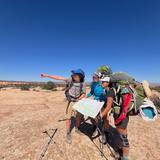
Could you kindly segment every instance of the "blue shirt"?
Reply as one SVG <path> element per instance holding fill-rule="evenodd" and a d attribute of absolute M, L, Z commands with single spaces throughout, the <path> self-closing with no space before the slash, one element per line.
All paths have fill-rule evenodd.
<path fill-rule="evenodd" d="M 94 96 L 95 101 L 96 100 L 100 100 L 102 97 L 103 94 L 104 96 L 105 91 L 100 82 L 92 82 L 90 86 L 91 90 L 89 94 L 87 96 L 89 97 Z"/>

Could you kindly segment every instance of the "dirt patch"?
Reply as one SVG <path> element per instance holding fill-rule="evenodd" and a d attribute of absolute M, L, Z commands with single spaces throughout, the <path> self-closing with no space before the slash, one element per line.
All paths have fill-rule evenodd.
<path fill-rule="evenodd" d="M 5 91 L 0 91 L 0 159 L 5 160 L 38 160 L 43 149 L 47 142 L 48 142 L 49 138 L 44 132 L 46 130 L 52 135 L 52 129 L 59 128 L 45 155 L 44 160 L 89 160 L 94 160 L 105 159 L 102 158 L 98 149 L 99 145 L 98 139 L 95 139 L 93 143 L 86 134 L 80 135 L 76 134 L 73 129 L 72 136 L 73 134 L 73 143 L 70 145 L 66 143 L 65 138 L 65 121 L 62 120 L 66 118 L 65 117 L 66 102 L 64 100 L 64 95 L 62 91 L 52 92 L 38 92 L 31 91 L 9 90 Z M 160 138 L 159 134 L 160 128 L 160 120 L 159 118 L 154 122 L 147 123 L 137 116 L 138 117 L 130 117 L 129 129 L 128 130 L 129 134 L 130 146 L 130 160 L 160 160 L 159 154 L 160 146 Z M 110 151 L 105 145 L 104 152 L 106 157 L 110 160 L 114 159 L 111 155 Z"/>

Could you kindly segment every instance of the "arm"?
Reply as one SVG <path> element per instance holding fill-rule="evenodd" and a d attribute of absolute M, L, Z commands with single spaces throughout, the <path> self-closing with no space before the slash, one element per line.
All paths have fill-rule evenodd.
<path fill-rule="evenodd" d="M 106 117 L 112 106 L 113 102 L 113 97 L 108 97 L 107 99 L 107 103 L 105 108 L 101 113 L 101 118 Z"/>
<path fill-rule="evenodd" d="M 94 93 L 94 87 L 92 82 L 90 86 L 90 91 L 87 95 L 87 97 L 91 97 Z"/>
<path fill-rule="evenodd" d="M 66 78 L 59 76 L 53 75 L 53 76 L 45 74 L 41 74 L 41 78 L 49 78 L 53 79 L 58 80 L 66 81 Z"/>
<path fill-rule="evenodd" d="M 84 93 L 79 97 L 79 101 L 80 100 L 86 97 L 86 93 Z"/>
<path fill-rule="evenodd" d="M 130 105 L 131 99 L 131 95 L 129 94 L 125 94 L 123 100 L 124 98 L 123 103 L 123 109 L 121 114 L 115 121 L 115 125 L 119 124 L 122 120 L 126 118 L 127 113 L 129 105 Z"/>

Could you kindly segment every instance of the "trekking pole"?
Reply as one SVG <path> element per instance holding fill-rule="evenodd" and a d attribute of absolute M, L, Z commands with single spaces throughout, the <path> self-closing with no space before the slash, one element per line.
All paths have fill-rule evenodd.
<path fill-rule="evenodd" d="M 101 141 L 99 136 L 100 149 L 101 157 L 104 157 L 103 146 L 104 145 Z M 98 127 L 97 129 L 101 136 L 102 136 L 102 133 L 100 129 Z"/>
<path fill-rule="evenodd" d="M 56 128 L 57 129 L 53 129 L 53 135 L 52 133 L 51 137 L 47 131 L 42 132 L 48 135 L 50 139 L 49 140 L 47 144 L 43 150 L 40 156 L 39 160 L 42 160 L 45 155 L 46 151 L 47 151 L 50 144 L 52 140 L 58 129 Z"/>

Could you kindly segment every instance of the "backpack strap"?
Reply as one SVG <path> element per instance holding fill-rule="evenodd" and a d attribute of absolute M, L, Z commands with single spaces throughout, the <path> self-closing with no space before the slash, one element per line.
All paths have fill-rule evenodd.
<path fill-rule="evenodd" d="M 120 106 L 122 105 L 122 97 L 120 96 L 121 86 L 122 85 L 118 85 L 118 87 L 116 88 L 112 87 L 114 88 L 112 88 L 115 94 L 115 98 L 113 102 L 114 102 L 115 105 Z"/>
<path fill-rule="evenodd" d="M 80 85 L 80 94 L 81 94 L 83 90 L 84 82 L 81 82 Z"/>
<path fill-rule="evenodd" d="M 70 104 L 71 100 L 69 97 L 69 93 L 68 95 L 69 90 L 73 85 L 73 81 L 71 81 L 66 84 L 65 94 L 66 98 Z M 68 105 L 69 107 L 69 104 Z M 67 106 L 67 108 L 68 108 L 68 107 Z"/>
<path fill-rule="evenodd" d="M 129 85 L 129 89 L 130 89 L 132 93 L 132 97 L 131 102 L 133 102 L 132 106 L 131 107 L 130 112 L 134 107 L 134 111 L 136 114 L 137 111 L 136 106 L 137 108 L 136 104 L 137 104 L 136 100 L 137 94 L 134 88 L 133 89 L 131 85 Z"/>
<path fill-rule="evenodd" d="M 67 83 L 66 86 L 65 93 L 69 91 L 69 90 L 73 85 L 73 81 L 71 81 Z"/>

